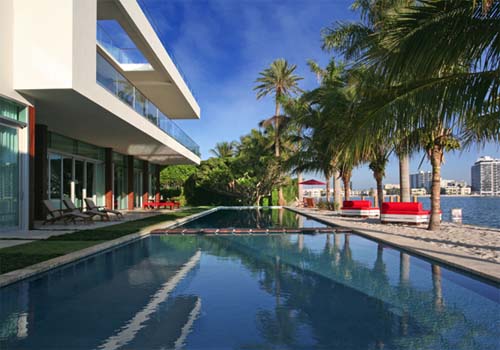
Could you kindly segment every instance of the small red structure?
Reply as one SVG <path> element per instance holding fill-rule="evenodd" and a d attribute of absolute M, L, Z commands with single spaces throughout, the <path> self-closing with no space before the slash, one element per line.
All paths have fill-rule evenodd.
<path fill-rule="evenodd" d="M 381 214 L 379 208 L 375 208 L 371 206 L 371 202 L 368 200 L 349 200 L 343 201 L 343 205 L 341 208 L 341 216 L 367 217 L 377 217 Z"/>
<path fill-rule="evenodd" d="M 428 222 L 430 217 L 430 211 L 423 209 L 422 203 L 418 202 L 384 202 L 382 205 L 381 218 L 381 222 L 384 223 L 396 222 L 417 224 L 424 223 Z"/>

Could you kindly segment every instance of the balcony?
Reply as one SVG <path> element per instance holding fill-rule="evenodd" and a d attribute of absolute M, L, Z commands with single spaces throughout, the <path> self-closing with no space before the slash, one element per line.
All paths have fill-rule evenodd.
<path fill-rule="evenodd" d="M 148 99 L 108 61 L 97 51 L 96 81 L 104 88 L 133 109 L 139 114 L 154 124 L 164 132 L 185 147 L 198 156 L 200 155 L 199 147 L 186 133 L 164 114 L 160 111 L 158 107 Z"/>
<path fill-rule="evenodd" d="M 129 37 L 125 30 L 120 25 L 116 20 L 98 20 L 96 30 L 97 42 L 120 66 L 124 71 L 135 70 L 153 71 L 154 69 L 135 44 Z M 192 95 L 196 97 L 195 93 L 192 86 L 189 82 L 181 67 L 177 62 L 173 54 L 173 50 L 169 51 L 170 56 L 176 67 L 189 89 Z M 159 29 L 154 25 L 154 29 L 158 33 Z M 161 43 L 165 46 L 164 42 Z"/>
<path fill-rule="evenodd" d="M 127 70 L 127 66 L 143 66 L 145 70 L 154 70 L 148 61 L 128 36 L 124 30 L 117 21 L 111 20 L 102 20 L 97 22 L 96 32 L 97 36 L 97 42 L 102 49 L 119 64 L 123 70 Z"/>

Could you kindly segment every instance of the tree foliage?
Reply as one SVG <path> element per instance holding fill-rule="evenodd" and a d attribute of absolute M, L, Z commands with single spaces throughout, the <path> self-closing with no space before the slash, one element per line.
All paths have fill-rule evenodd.
<path fill-rule="evenodd" d="M 193 174 L 196 170 L 196 165 L 171 165 L 164 168 L 160 173 L 160 179 L 161 187 L 166 189 L 169 188 L 181 188 L 192 173 Z"/>
<path fill-rule="evenodd" d="M 281 175 L 279 160 L 273 154 L 273 144 L 274 134 L 266 133 L 253 129 L 248 135 L 241 136 L 240 142 L 235 143 L 237 150 L 232 157 L 213 158 L 203 161 L 193 174 L 187 180 L 184 186 L 184 192 L 189 204 L 196 205 L 253 205 L 258 204 L 263 196 L 270 196 L 273 188 L 286 183 L 286 178 Z"/>

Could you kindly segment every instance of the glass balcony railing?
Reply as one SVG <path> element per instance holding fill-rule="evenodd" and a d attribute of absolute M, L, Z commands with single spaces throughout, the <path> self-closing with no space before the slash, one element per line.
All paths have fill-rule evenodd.
<path fill-rule="evenodd" d="M 103 21 L 109 25 L 110 23 L 114 25 L 114 30 L 116 33 L 117 38 L 115 38 L 109 33 L 109 29 L 104 28 L 104 23 L 97 22 L 97 41 L 103 49 L 104 48 L 119 64 L 149 64 L 148 60 L 144 56 L 138 48 L 131 42 L 126 33 L 116 21 Z M 121 38 L 121 44 L 118 43 L 119 38 Z"/>
<path fill-rule="evenodd" d="M 104 58 L 101 54 L 97 53 L 97 69 L 96 80 L 102 86 L 132 108 L 138 113 L 147 119 L 181 144 L 200 157 L 199 146 L 178 126 L 164 114 L 133 85 Z"/>
<path fill-rule="evenodd" d="M 121 64 L 149 64 L 149 63 L 142 53 L 129 38 L 124 29 L 115 21 L 105 20 L 97 21 L 97 41 L 115 60 Z M 169 55 L 190 91 L 192 95 L 196 98 L 196 94 L 192 86 L 175 58 L 173 49 L 167 47 L 165 41 L 161 39 L 161 32 L 147 11 L 146 14 L 153 28 L 160 37 L 160 40 L 167 50 Z M 142 7 L 144 11 L 147 7 Z"/>

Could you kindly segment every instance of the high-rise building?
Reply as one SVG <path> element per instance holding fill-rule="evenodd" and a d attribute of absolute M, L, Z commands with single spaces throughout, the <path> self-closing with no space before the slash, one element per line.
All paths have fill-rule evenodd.
<path fill-rule="evenodd" d="M 411 174 L 410 177 L 410 187 L 413 188 L 424 188 L 428 191 L 430 191 L 431 186 L 432 182 L 432 172 L 428 171 L 420 171 L 419 173 Z"/>
<path fill-rule="evenodd" d="M 478 159 L 471 168 L 471 172 L 472 192 L 482 195 L 500 195 L 500 159 L 496 159 L 488 156 L 483 156 Z"/>

